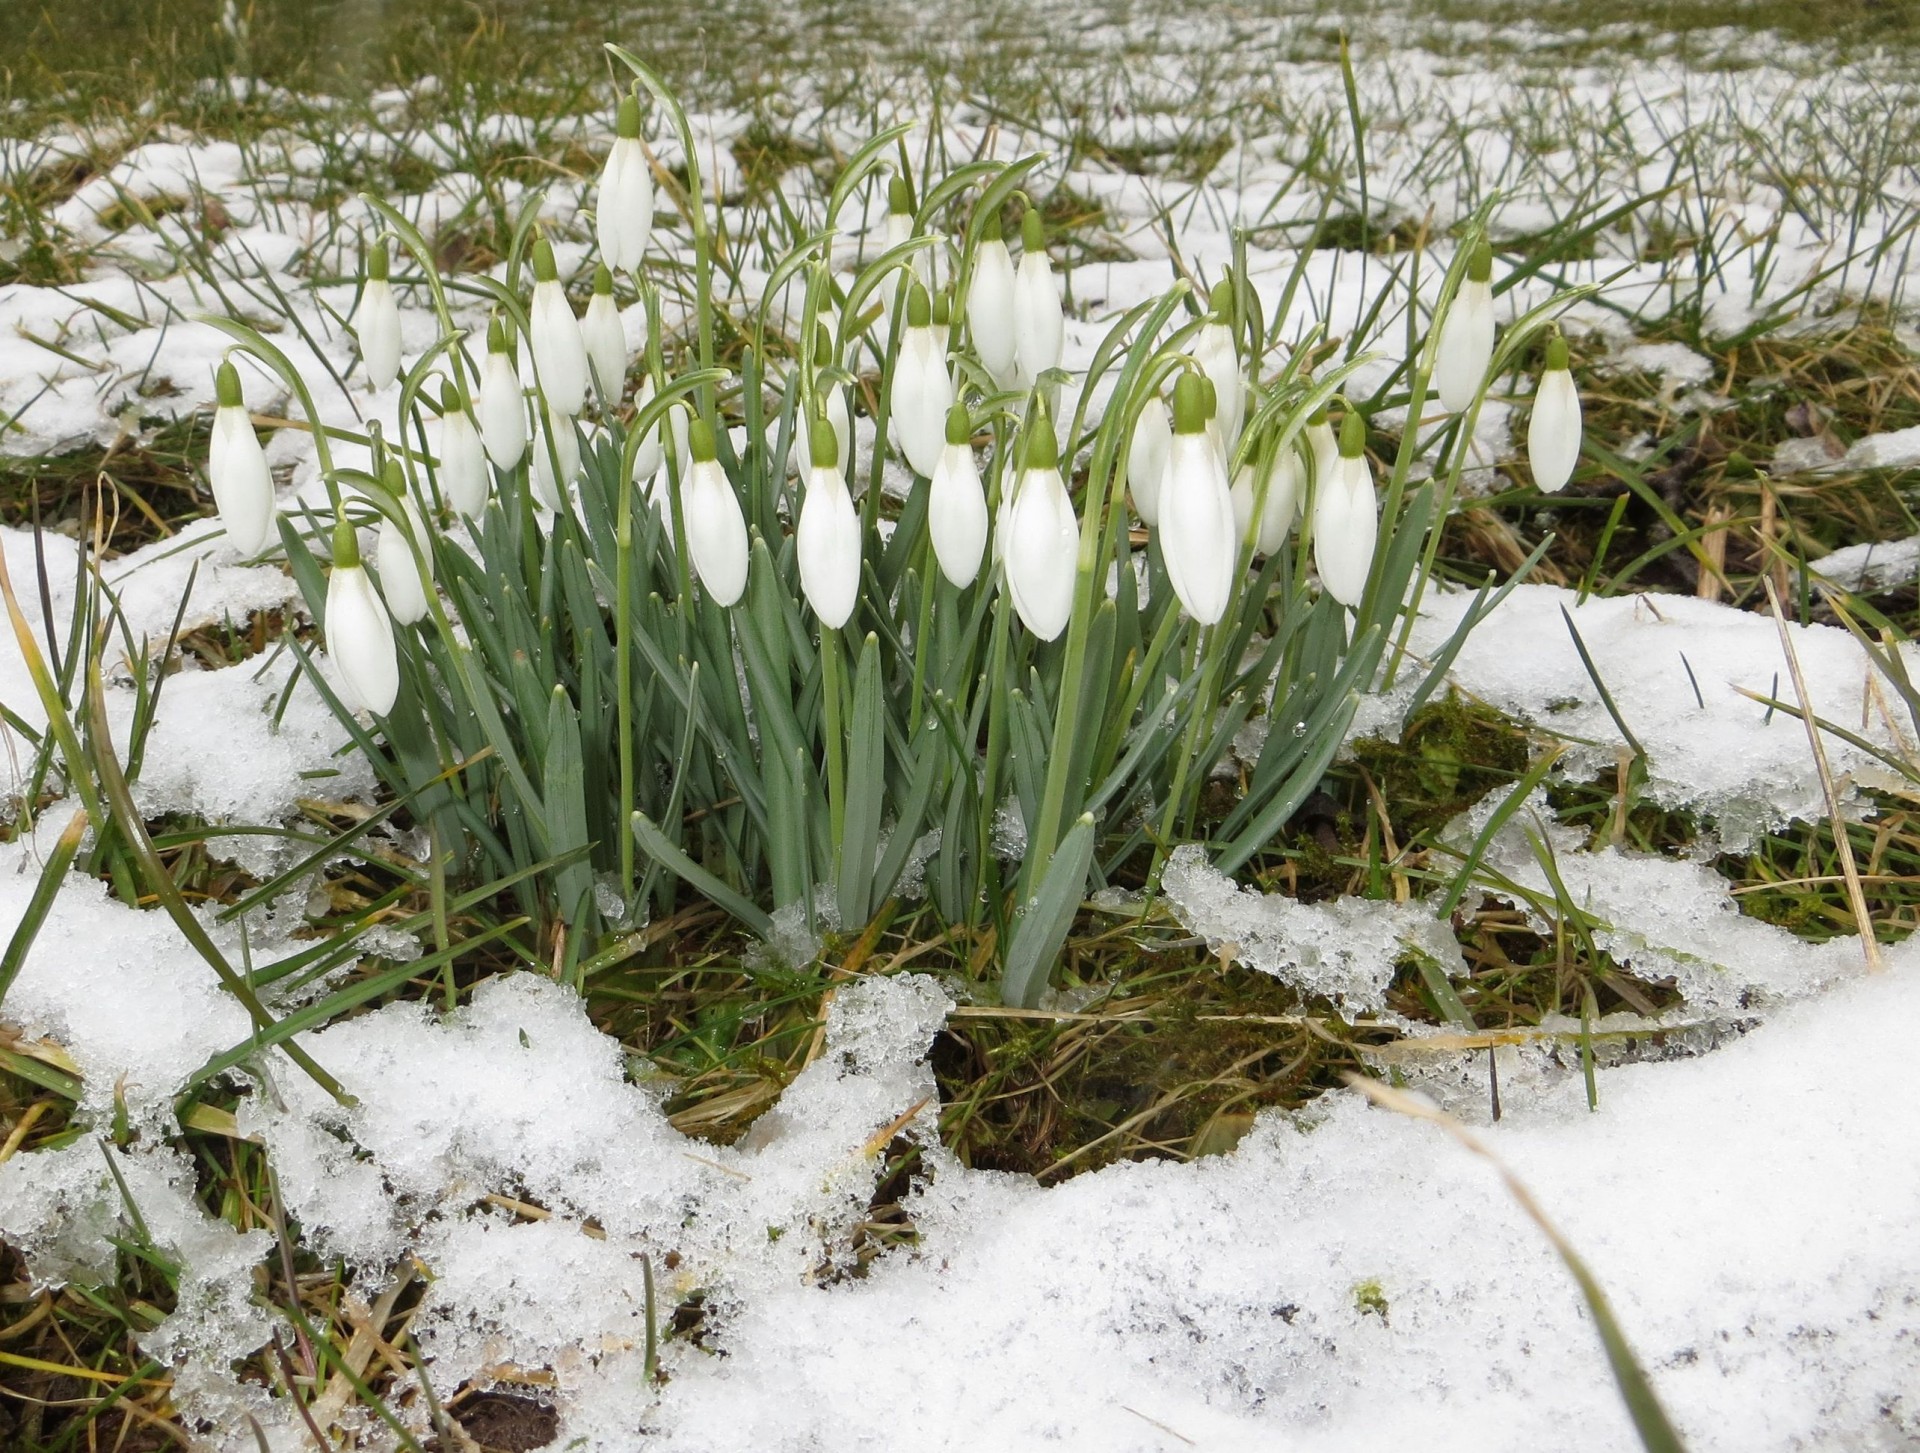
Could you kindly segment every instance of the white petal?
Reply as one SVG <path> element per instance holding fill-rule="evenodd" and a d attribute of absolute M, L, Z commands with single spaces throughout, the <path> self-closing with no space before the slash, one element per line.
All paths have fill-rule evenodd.
<path fill-rule="evenodd" d="M 588 379 L 588 359 L 580 326 L 558 280 L 550 280 L 535 284 L 530 310 L 531 344 L 538 383 L 550 408 L 566 415 L 578 415 L 584 403 Z"/>
<path fill-rule="evenodd" d="M 631 478 L 636 485 L 644 485 L 659 473 L 664 463 L 664 451 L 661 441 L 661 426 L 657 421 L 636 446 Z M 635 410 L 643 410 L 654 400 L 656 393 L 652 377 L 645 374 L 635 396 Z"/>
<path fill-rule="evenodd" d="M 982 363 L 997 382 L 1008 383 L 1012 380 L 1015 351 L 1014 316 L 1014 268 L 1003 239 L 983 243 L 976 254 L 973 275 L 968 289 L 966 310 L 974 347 Z"/>
<path fill-rule="evenodd" d="M 1483 385 L 1492 356 L 1494 321 L 1490 284 L 1469 279 L 1462 284 L 1448 312 L 1437 345 L 1433 379 L 1443 407 L 1453 414 L 1468 410 Z"/>
<path fill-rule="evenodd" d="M 408 517 L 407 533 L 391 519 L 383 516 L 377 533 L 376 556 L 381 582 L 392 618 L 404 625 L 419 621 L 428 614 L 427 590 L 431 579 L 432 559 L 424 523 L 410 498 L 401 504 Z M 418 545 L 429 575 L 424 579 L 414 553 L 414 543 Z M 408 541 L 407 534 L 412 533 L 413 543 Z"/>
<path fill-rule="evenodd" d="M 1204 432 L 1174 435 L 1160 501 L 1160 517 L 1156 533 L 1171 583 L 1187 613 L 1202 624 L 1213 624 L 1224 616 L 1233 583 L 1236 535 L 1230 490 L 1212 442 Z"/>
<path fill-rule="evenodd" d="M 489 353 L 483 370 L 477 407 L 481 432 L 487 453 L 499 469 L 512 470 L 525 454 L 528 439 L 527 411 L 520 378 L 511 356 L 506 353 Z"/>
<path fill-rule="evenodd" d="M 976 577 L 987 538 L 988 520 L 985 496 L 971 445 L 948 443 L 944 447 L 932 473 L 928 506 L 928 527 L 943 575 L 957 588 L 968 586 Z"/>
<path fill-rule="evenodd" d="M 1316 565 L 1324 588 L 1341 604 L 1357 610 L 1365 591 L 1378 532 L 1378 507 L 1369 466 L 1365 458 L 1349 459 L 1341 458 L 1327 487 L 1316 496 L 1314 519 L 1314 551 Z"/>
<path fill-rule="evenodd" d="M 1297 448 L 1290 444 L 1274 456 L 1266 471 L 1265 497 L 1261 500 L 1255 547 L 1260 555 L 1272 555 L 1282 547 L 1298 510 L 1304 466 Z"/>
<path fill-rule="evenodd" d="M 813 468 L 808 471 L 806 493 L 796 528 L 795 546 L 802 591 L 824 626 L 839 629 L 852 615 L 860 581 L 861 558 L 859 521 L 843 478 L 833 468 Z"/>
<path fill-rule="evenodd" d="M 580 326 L 593 379 L 601 394 L 610 403 L 616 403 L 624 396 L 628 357 L 625 330 L 619 311 L 611 295 L 596 293 L 591 299 Z"/>
<path fill-rule="evenodd" d="M 438 454 L 438 481 L 443 498 L 457 516 L 477 516 L 484 508 L 489 491 L 490 479 L 484 445 L 470 417 L 463 411 L 446 415 L 442 418 Z"/>
<path fill-rule="evenodd" d="M 548 429 L 533 440 L 532 474 L 536 497 L 547 507 L 557 512 L 563 508 L 565 492 L 581 469 L 581 452 L 575 426 L 571 417 L 549 410 Z"/>
<path fill-rule="evenodd" d="M 1071 615 L 1079 547 L 1079 526 L 1058 470 L 1022 470 L 1006 523 L 1004 547 L 1007 583 L 1018 615 L 1029 631 L 1042 640 L 1055 640 L 1065 628 Z"/>
<path fill-rule="evenodd" d="M 240 555 L 250 557 L 265 551 L 277 537 L 275 526 L 276 513 L 270 468 L 244 407 L 217 409 L 209 458 L 209 479 L 219 516 L 231 544 Z"/>
<path fill-rule="evenodd" d="M 1013 321 L 1016 365 L 1021 382 L 1030 387 L 1043 372 L 1058 365 L 1063 348 L 1064 320 L 1058 288 L 1048 257 L 1043 251 L 1024 254 L 1015 280 Z"/>
<path fill-rule="evenodd" d="M 364 284 L 360 303 L 353 320 L 369 382 L 374 391 L 383 390 L 395 380 L 401 361 L 400 325 L 397 301 L 389 281 L 381 279 L 370 279 Z"/>
<path fill-rule="evenodd" d="M 1244 414 L 1245 383 L 1232 333 L 1226 325 L 1211 321 L 1202 326 L 1194 346 L 1193 355 L 1214 387 L 1216 407 L 1214 419 L 1224 453 L 1230 453 L 1237 442 Z"/>
<path fill-rule="evenodd" d="M 1169 415 L 1164 401 L 1156 396 L 1147 401 L 1138 418 L 1130 440 L 1125 463 L 1125 481 L 1131 492 L 1135 509 L 1143 523 L 1151 527 L 1158 519 L 1158 502 L 1172 440 Z"/>
<path fill-rule="evenodd" d="M 383 716 L 391 710 L 398 693 L 397 653 L 388 614 L 363 566 L 335 567 L 328 582 L 325 630 L 328 652 L 339 677 L 339 693 L 349 709 L 364 709 Z"/>
<path fill-rule="evenodd" d="M 1528 431 L 1529 462 L 1536 487 L 1544 492 L 1557 492 L 1564 487 L 1578 461 L 1582 437 L 1582 410 L 1578 392 L 1569 370 L 1555 369 L 1544 372 L 1536 393 Z"/>
<path fill-rule="evenodd" d="M 744 591 L 749 565 L 748 535 L 738 499 L 716 460 L 696 461 L 682 495 L 685 512 L 685 531 L 694 572 L 712 599 L 722 607 L 734 605 Z"/>

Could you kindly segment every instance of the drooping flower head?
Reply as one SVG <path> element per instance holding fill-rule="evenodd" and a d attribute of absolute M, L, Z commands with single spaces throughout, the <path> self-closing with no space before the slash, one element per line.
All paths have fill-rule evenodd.
<path fill-rule="evenodd" d="M 1315 562 L 1323 587 L 1341 604 L 1357 610 L 1365 594 L 1378 535 L 1378 508 L 1371 469 L 1365 454 L 1366 419 L 1351 407 L 1342 423 L 1337 456 L 1326 479 L 1316 489 L 1313 521 Z"/>
<path fill-rule="evenodd" d="M 485 448 L 481 437 L 465 407 L 458 389 L 452 380 L 444 380 L 441 393 L 442 414 L 438 456 L 438 485 L 446 504 L 456 515 L 471 517 L 481 514 L 489 493 L 490 481 Z"/>
<path fill-rule="evenodd" d="M 1475 244 L 1470 254 L 1465 276 L 1444 320 L 1436 350 L 1434 381 L 1443 407 L 1452 414 L 1468 410 L 1485 382 L 1494 347 L 1496 324 L 1491 286 L 1492 250 L 1484 237 Z"/>
<path fill-rule="evenodd" d="M 1212 625 L 1224 617 L 1234 582 L 1236 547 L 1233 506 L 1221 456 L 1209 432 L 1208 381 L 1197 373 L 1186 373 L 1175 386 L 1172 437 L 1158 504 L 1157 536 L 1169 579 L 1185 611 L 1202 625 Z"/>
<path fill-rule="evenodd" d="M 811 463 L 806 476 L 806 490 L 796 527 L 795 550 L 803 594 L 825 627 L 839 630 L 850 617 L 857 599 L 861 573 L 861 536 L 859 519 L 837 461 L 838 451 L 832 424 L 823 416 L 816 416 L 810 428 Z"/>
<path fill-rule="evenodd" d="M 580 327 L 593 381 L 601 397 L 610 408 L 623 398 L 629 359 L 625 330 L 613 293 L 613 276 L 607 266 L 602 262 L 596 266 L 592 294 Z"/>
<path fill-rule="evenodd" d="M 1013 312 L 1015 367 L 1020 387 L 1032 388 L 1043 373 L 1059 365 L 1064 342 L 1064 317 L 1058 287 L 1045 246 L 1044 224 L 1037 208 L 1029 207 L 1022 221 L 1023 254 L 1014 283 Z"/>
<path fill-rule="evenodd" d="M 640 136 L 640 109 L 637 97 L 630 93 L 622 99 L 616 119 L 616 137 L 600 177 L 595 215 L 596 237 L 604 266 L 631 273 L 640 269 L 650 237 L 655 207 L 654 185 Z"/>
<path fill-rule="evenodd" d="M 489 457 L 500 470 L 512 470 L 524 456 L 529 436 L 526 401 L 514 356 L 514 342 L 510 324 L 503 315 L 496 315 L 489 324 L 487 354 L 482 370 L 477 406 L 480 431 Z"/>
<path fill-rule="evenodd" d="M 400 321 L 397 300 L 391 285 L 389 255 L 386 240 L 380 239 L 368 252 L 361 296 L 354 315 L 354 326 L 370 388 L 377 392 L 390 386 L 398 374 L 401 361 Z"/>
<path fill-rule="evenodd" d="M 984 221 L 981 239 L 975 251 L 966 297 L 967 320 L 975 352 L 991 376 L 1003 386 L 1011 386 L 1015 378 L 1015 274 L 1012 260 L 1003 238 L 998 216 L 991 216 Z"/>
<path fill-rule="evenodd" d="M 333 533 L 332 568 L 328 583 L 324 629 L 328 654 L 337 675 L 338 693 L 349 710 L 366 710 L 380 716 L 390 712 L 397 697 L 399 680 L 397 654 L 389 615 L 361 561 L 356 534 L 343 511 L 338 515 Z"/>
<path fill-rule="evenodd" d="M 532 258 L 535 281 L 529 311 L 530 340 L 538 386 L 551 410 L 569 416 L 579 415 L 585 400 L 589 369 L 587 353 L 579 322 L 558 278 L 556 259 L 550 242 L 544 236 L 534 243 Z"/>
<path fill-rule="evenodd" d="M 1549 342 L 1544 368 L 1537 387 L 1528 432 L 1529 463 L 1536 487 L 1544 493 L 1556 493 L 1566 485 L 1578 460 L 1582 442 L 1583 424 L 1580 398 L 1570 372 L 1570 352 L 1564 339 L 1557 335 Z"/>
<path fill-rule="evenodd" d="M 216 374 L 216 407 L 209 447 L 208 474 L 218 514 L 229 541 L 240 555 L 250 557 L 264 552 L 276 539 L 276 509 L 270 468 L 244 403 L 239 373 L 230 360 L 224 360 Z"/>
<path fill-rule="evenodd" d="M 708 594 L 719 606 L 730 607 L 739 600 L 745 588 L 749 564 L 749 541 L 740 503 L 718 462 L 713 428 L 705 419 L 695 419 L 689 428 L 690 467 L 682 491 L 685 535 L 693 571 Z"/>
<path fill-rule="evenodd" d="M 928 506 L 928 527 L 937 559 L 944 576 L 958 589 L 970 585 L 977 575 L 985 547 L 989 524 L 985 495 L 971 442 L 972 424 L 965 403 L 954 402 L 945 420 L 943 449 L 932 473 Z"/>
<path fill-rule="evenodd" d="M 1002 554 L 1007 583 L 1018 617 L 1030 632 L 1043 641 L 1055 640 L 1066 627 L 1071 616 L 1079 552 L 1079 526 L 1058 465 L 1058 443 L 1044 404 L 1038 404 L 1029 419 L 1011 505 L 1007 512 Z"/>

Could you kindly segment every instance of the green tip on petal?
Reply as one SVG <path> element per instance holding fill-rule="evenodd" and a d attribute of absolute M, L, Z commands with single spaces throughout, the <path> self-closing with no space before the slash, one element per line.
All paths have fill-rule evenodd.
<path fill-rule="evenodd" d="M 1207 397 L 1208 384 L 1203 376 L 1193 372 L 1186 372 L 1176 382 L 1173 394 L 1173 426 L 1176 433 L 1197 434 L 1205 431 L 1210 412 Z"/>
<path fill-rule="evenodd" d="M 1547 371 L 1570 371 L 1570 350 L 1563 336 L 1555 335 L 1549 342 L 1547 347 L 1545 367 Z"/>
<path fill-rule="evenodd" d="M 1482 237 L 1475 245 L 1470 255 L 1468 265 L 1468 277 L 1475 282 L 1489 282 L 1491 277 L 1493 255 L 1490 243 Z"/>
<path fill-rule="evenodd" d="M 405 496 L 406 488 L 406 480 L 401 466 L 398 460 L 390 457 L 387 461 L 383 470 L 382 481 L 388 491 L 397 497 Z"/>
<path fill-rule="evenodd" d="M 337 515 L 332 535 L 332 564 L 335 569 L 360 567 L 361 561 L 356 532 L 342 509 Z"/>
<path fill-rule="evenodd" d="M 450 378 L 442 381 L 441 396 L 443 414 L 455 414 L 461 411 L 461 401 L 457 387 Z"/>
<path fill-rule="evenodd" d="M 813 361 L 816 367 L 832 366 L 834 353 L 831 332 L 825 323 L 817 323 L 814 338 L 814 354 Z"/>
<path fill-rule="evenodd" d="M 603 263 L 598 263 L 596 267 L 593 282 L 593 292 L 597 295 L 611 295 L 613 291 L 613 277 L 609 268 Z"/>
<path fill-rule="evenodd" d="M 387 242 L 382 238 L 374 244 L 367 254 L 366 270 L 368 279 L 372 281 L 388 281 L 390 274 L 390 262 Z"/>
<path fill-rule="evenodd" d="M 972 424 L 968 408 L 964 402 L 956 402 L 950 409 L 947 416 L 945 430 L 945 437 L 948 444 L 967 445 L 971 442 Z"/>
<path fill-rule="evenodd" d="M 810 455 L 812 464 L 817 468 L 835 469 L 838 463 L 838 442 L 836 432 L 822 410 L 817 410 L 809 426 Z"/>
<path fill-rule="evenodd" d="M 1031 254 L 1045 251 L 1045 236 L 1044 225 L 1038 208 L 1029 206 L 1022 220 L 1022 240 L 1024 249 Z"/>
<path fill-rule="evenodd" d="M 1027 470 L 1058 469 L 1058 445 L 1045 404 L 1037 404 L 1029 421 L 1022 452 L 1022 467 Z"/>
<path fill-rule="evenodd" d="M 536 282 L 557 281 L 557 267 L 551 243 L 546 238 L 542 237 L 535 241 L 532 253 L 532 264 Z"/>
<path fill-rule="evenodd" d="M 616 123 L 616 135 L 624 139 L 637 139 L 640 133 L 641 115 L 638 97 L 630 93 L 623 97 L 618 108 Z"/>
<path fill-rule="evenodd" d="M 895 175 L 889 182 L 888 196 L 890 213 L 896 215 L 911 215 L 915 209 L 911 184 L 904 175 Z"/>
<path fill-rule="evenodd" d="M 1209 300 L 1210 311 L 1219 322 L 1231 326 L 1233 320 L 1235 299 L 1233 283 L 1231 277 L 1222 277 L 1211 289 Z"/>
<path fill-rule="evenodd" d="M 1306 423 L 1310 426 L 1326 425 L 1329 418 L 1329 407 L 1323 403 L 1308 418 Z"/>
<path fill-rule="evenodd" d="M 1201 396 L 1203 401 L 1204 417 L 1210 421 L 1218 415 L 1218 399 L 1216 386 L 1210 378 L 1202 374 L 1197 376 L 1201 389 Z"/>
<path fill-rule="evenodd" d="M 926 289 L 917 281 L 911 285 L 908 298 L 907 320 L 910 327 L 929 327 L 932 322 L 932 305 Z"/>
<path fill-rule="evenodd" d="M 1000 216 L 997 211 L 988 215 L 984 221 L 981 231 L 981 242 L 1003 241 L 1003 230 Z"/>
<path fill-rule="evenodd" d="M 487 348 L 490 353 L 507 353 L 509 347 L 504 318 L 497 314 L 489 321 L 487 337 Z"/>
<path fill-rule="evenodd" d="M 216 389 L 217 403 L 222 407 L 239 407 L 244 403 L 240 379 L 236 368 L 230 360 L 223 360 L 216 374 Z"/>
<path fill-rule="evenodd" d="M 1349 408 L 1343 419 L 1340 431 L 1339 446 L 1341 455 L 1346 458 L 1359 458 L 1365 453 L 1366 421 L 1363 415 L 1356 409 Z"/>
<path fill-rule="evenodd" d="M 933 298 L 933 325 L 943 329 L 950 326 L 952 314 L 952 301 L 950 291 L 943 289 Z"/>
<path fill-rule="evenodd" d="M 688 429 L 690 458 L 697 462 L 707 462 L 717 459 L 717 448 L 712 427 L 705 419 L 694 419 Z"/>

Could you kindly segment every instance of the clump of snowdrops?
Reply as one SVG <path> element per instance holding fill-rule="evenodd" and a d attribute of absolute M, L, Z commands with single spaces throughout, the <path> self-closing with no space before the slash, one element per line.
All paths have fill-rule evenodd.
<path fill-rule="evenodd" d="M 313 417 L 334 518 L 281 519 L 277 533 L 326 640 L 329 668 L 302 657 L 385 781 L 431 832 L 439 868 L 509 882 L 576 980 L 620 954 L 620 935 L 691 890 L 776 944 L 864 926 L 892 895 L 923 890 L 948 922 L 994 932 L 1004 1000 L 1033 1005 L 1087 891 L 1124 873 L 1151 881 L 1174 844 L 1202 838 L 1229 872 L 1259 852 L 1317 784 L 1365 691 L 1404 662 L 1393 637 L 1427 572 L 1458 467 L 1415 483 L 1413 429 L 1384 471 L 1370 457 L 1368 420 L 1340 392 L 1356 362 L 1314 375 L 1238 266 L 1200 286 L 1184 279 L 1108 323 L 1083 370 L 1064 372 L 1065 321 L 1042 216 L 1019 189 L 1040 158 L 911 177 L 898 131 L 879 134 L 841 171 L 824 215 L 837 218 L 858 188 L 888 184 L 885 249 L 851 274 L 830 268 L 830 228 L 773 257 L 757 316 L 722 318 L 714 297 L 714 238 L 686 114 L 646 66 L 616 50 L 637 77 L 592 200 L 598 261 L 584 316 L 577 315 L 529 204 L 498 282 L 484 340 L 456 328 L 428 242 L 385 204 L 353 321 L 369 387 L 400 386 L 408 439 L 375 440 L 370 470 L 338 468 Z M 1546 317 L 1528 314 L 1496 341 L 1487 247 L 1461 249 L 1430 335 L 1407 367 L 1410 395 L 1468 415 Z M 232 543 L 255 552 L 275 538 L 271 484 L 229 367 L 209 464 Z M 641 137 L 645 96 L 680 138 L 688 185 L 670 192 L 691 236 L 692 312 L 683 338 L 662 329 L 654 212 L 661 185 Z M 1579 451 L 1578 402 L 1556 337 L 1533 416 L 1531 448 L 1540 487 L 1563 486 Z M 389 242 L 417 269 L 405 283 L 439 315 L 439 343 L 405 366 Z M 240 346 L 271 365 L 313 413 L 303 382 L 267 338 L 226 322 Z M 1203 814 L 1201 789 L 1221 770 L 1234 775 L 1233 807 Z M 625 290 L 647 322 L 636 351 L 615 300 Z M 771 317 L 780 296 L 802 298 L 790 344 Z M 722 332 L 743 338 L 734 366 L 717 366 Z M 1019 216 L 1017 264 L 1002 230 Z"/>

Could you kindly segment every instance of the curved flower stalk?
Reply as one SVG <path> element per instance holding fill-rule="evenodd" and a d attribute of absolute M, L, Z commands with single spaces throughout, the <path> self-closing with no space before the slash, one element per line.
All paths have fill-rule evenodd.
<path fill-rule="evenodd" d="M 574 419 L 549 407 L 544 432 L 535 440 L 531 470 L 536 498 L 549 509 L 559 513 L 564 507 L 565 493 L 581 470 L 581 453 Z"/>
<path fill-rule="evenodd" d="M 695 419 L 689 430 L 691 464 L 682 492 L 685 535 L 693 571 L 715 604 L 728 608 L 739 600 L 745 588 L 749 562 L 749 541 L 739 500 L 717 461 L 717 450 L 711 425 L 704 419 Z"/>
<path fill-rule="evenodd" d="M 851 392 L 845 383 L 823 388 L 819 381 L 820 375 L 834 367 L 834 351 L 831 330 L 824 322 L 816 326 L 814 359 L 815 383 L 825 416 L 834 429 L 837 467 L 845 479 L 850 462 L 853 437 L 853 418 Z M 789 458 L 795 473 L 803 473 L 810 467 L 813 454 L 811 439 L 812 412 L 802 407 L 797 413 L 797 427 Z"/>
<path fill-rule="evenodd" d="M 1243 424 L 1246 399 L 1246 384 L 1233 329 L 1234 292 L 1231 278 L 1222 278 L 1211 291 L 1209 317 L 1199 330 L 1191 354 L 1217 395 L 1212 427 L 1224 459 L 1230 459 Z"/>
<path fill-rule="evenodd" d="M 928 507 L 928 529 L 942 574 L 955 588 L 964 588 L 976 578 L 985 548 L 988 531 L 988 516 L 985 495 L 971 442 L 971 423 L 965 403 L 954 403 L 945 421 L 943 450 L 932 471 Z"/>
<path fill-rule="evenodd" d="M 489 324 L 487 357 L 482 370 L 477 404 L 479 428 L 487 452 L 497 469 L 512 471 L 525 454 L 529 436 L 526 401 L 515 359 L 510 325 L 498 315 Z"/>
<path fill-rule="evenodd" d="M 966 297 L 966 312 L 974 350 L 990 375 L 1003 387 L 1011 386 L 1015 377 L 1015 270 L 997 217 L 988 217 L 973 259 L 973 266 Z"/>
<path fill-rule="evenodd" d="M 1014 364 L 1019 386 L 1032 388 L 1044 372 L 1059 365 L 1064 341 L 1064 316 L 1058 287 L 1045 246 L 1044 228 L 1038 209 L 1030 207 L 1023 218 L 1023 255 L 1014 281 L 1013 302 Z"/>
<path fill-rule="evenodd" d="M 1462 413 L 1469 409 L 1485 381 L 1494 346 L 1496 326 L 1491 284 L 1492 251 L 1484 238 L 1475 245 L 1468 262 L 1467 273 L 1447 313 L 1436 347 L 1434 381 L 1443 407 L 1450 413 Z"/>
<path fill-rule="evenodd" d="M 816 417 L 810 429 L 811 464 L 806 476 L 806 490 L 796 528 L 795 547 L 802 592 L 825 628 L 840 629 L 852 615 L 861 582 L 861 526 L 844 478 L 837 464 L 837 445 L 832 424 L 823 417 Z"/>
<path fill-rule="evenodd" d="M 1536 392 L 1528 432 L 1529 465 L 1537 488 L 1546 493 L 1556 493 L 1565 487 L 1578 460 L 1582 441 L 1583 424 L 1580 398 L 1570 372 L 1570 352 L 1564 339 L 1556 335 L 1549 343 L 1544 368 Z"/>
<path fill-rule="evenodd" d="M 361 561 L 356 532 L 343 513 L 338 516 L 333 535 L 333 564 L 327 585 L 325 631 L 328 652 L 336 673 L 339 696 L 351 711 L 365 710 L 379 716 L 390 712 L 397 697 L 399 683 L 397 653 L 390 617 Z"/>
<path fill-rule="evenodd" d="M 580 326 L 559 280 L 551 242 L 541 237 L 533 247 L 534 286 L 529 311 L 530 341 L 538 386 L 550 410 L 569 416 L 578 415 L 584 404 L 588 380 L 588 357 Z"/>
<path fill-rule="evenodd" d="M 1041 641 L 1052 641 L 1062 633 L 1071 617 L 1079 547 L 1079 525 L 1058 466 L 1058 444 L 1045 408 L 1039 407 L 1029 421 L 1011 505 L 1006 512 L 1003 550 L 1007 585 L 1020 621 Z"/>
<path fill-rule="evenodd" d="M 632 273 L 641 267 L 650 238 L 655 208 L 654 184 L 644 149 L 640 141 L 640 111 L 637 96 L 629 94 L 620 102 L 616 122 L 616 137 L 599 179 L 595 218 L 596 238 L 604 266 Z"/>
<path fill-rule="evenodd" d="M 890 415 L 899 447 L 917 474 L 931 478 L 945 448 L 947 414 L 954 401 L 954 391 L 945 356 L 946 327 L 935 311 L 926 291 L 916 280 L 911 286 L 904 329 L 890 387 Z"/>
<path fill-rule="evenodd" d="M 277 539 L 275 498 L 270 468 L 245 406 L 238 371 L 230 361 L 223 361 L 216 375 L 216 408 L 209 445 L 208 474 L 219 517 L 230 542 L 240 555 L 250 557 L 264 552 Z"/>
<path fill-rule="evenodd" d="M 1124 481 L 1131 495 L 1136 514 L 1149 529 L 1158 522 L 1158 504 L 1172 441 L 1170 420 L 1166 404 L 1157 393 L 1147 399 L 1135 423 L 1124 460 Z"/>
<path fill-rule="evenodd" d="M 1305 466 L 1295 445 L 1291 443 L 1276 451 L 1258 474 L 1250 461 L 1236 472 L 1232 493 L 1236 540 L 1245 541 L 1251 532 L 1254 551 L 1260 555 L 1271 555 L 1281 548 L 1296 517 L 1303 491 Z"/>
<path fill-rule="evenodd" d="M 1225 614 L 1234 583 L 1236 548 L 1233 505 L 1220 454 L 1210 435 L 1204 379 L 1189 372 L 1175 386 L 1173 432 L 1159 504 L 1158 540 L 1171 584 L 1185 611 L 1202 625 L 1216 624 Z"/>
<path fill-rule="evenodd" d="M 437 478 L 445 503 L 457 516 L 474 517 L 482 512 L 490 491 L 490 477 L 485 446 L 452 381 L 443 382 Z"/>
<path fill-rule="evenodd" d="M 594 384 L 606 407 L 611 408 L 624 397 L 629 358 L 624 325 L 613 295 L 613 276 L 606 263 L 596 265 L 592 296 L 580 325 L 580 330 Z"/>
<path fill-rule="evenodd" d="M 400 318 L 397 299 L 390 283 L 390 264 L 387 242 L 382 238 L 370 251 L 367 258 L 367 274 L 353 323 L 370 389 L 377 393 L 391 385 L 398 374 L 401 362 Z"/>
<path fill-rule="evenodd" d="M 1340 434 L 1339 451 L 1328 476 L 1316 491 L 1313 520 L 1315 562 L 1323 586 L 1341 605 L 1357 610 L 1364 595 L 1370 573 L 1378 532 L 1378 507 L 1371 468 L 1365 454 L 1365 420 L 1357 410 L 1348 409 Z"/>
<path fill-rule="evenodd" d="M 425 522 L 407 487 L 398 463 L 389 462 L 384 476 L 404 519 L 404 524 L 384 514 L 376 533 L 376 559 L 382 588 L 392 620 L 402 625 L 412 625 L 425 617 L 429 609 L 428 593 L 433 589 L 433 556 Z"/>

